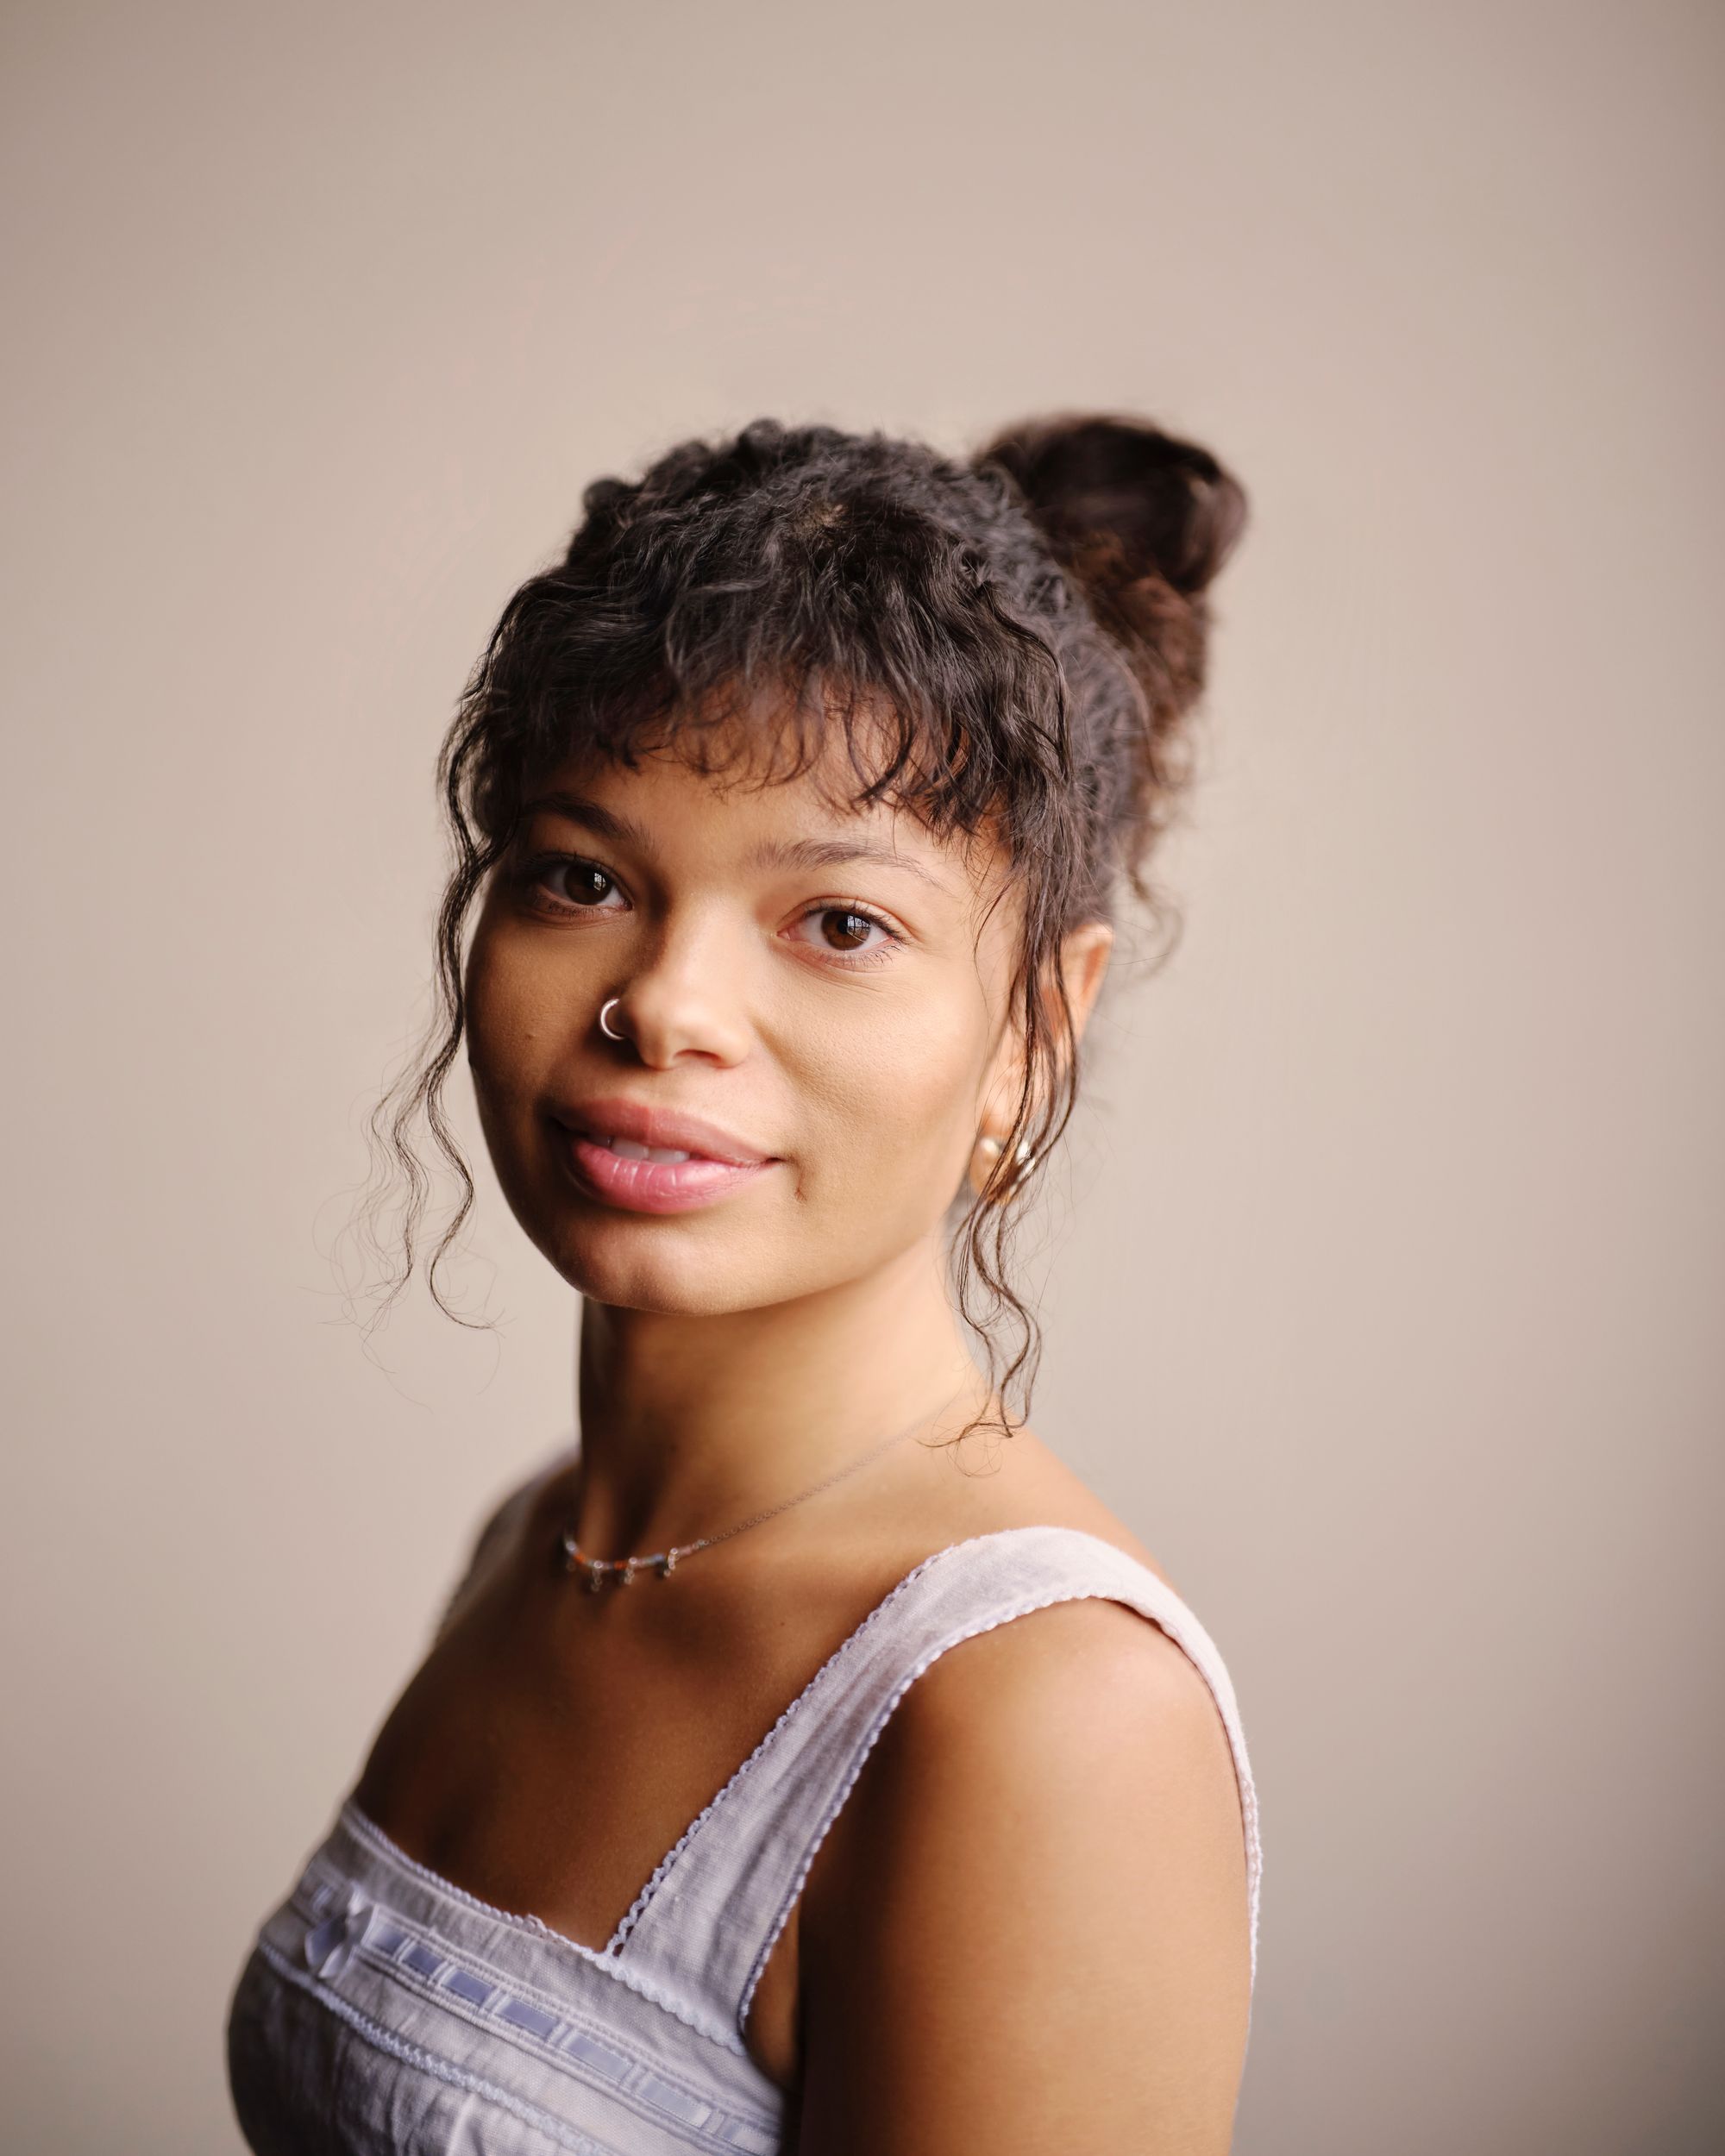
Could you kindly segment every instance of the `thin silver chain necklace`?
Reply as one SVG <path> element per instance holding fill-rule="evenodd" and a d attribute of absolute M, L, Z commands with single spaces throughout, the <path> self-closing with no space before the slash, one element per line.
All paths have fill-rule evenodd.
<path fill-rule="evenodd" d="M 571 1525 L 561 1531 L 558 1543 L 560 1566 L 565 1573 L 579 1573 L 586 1589 L 597 1593 L 610 1581 L 627 1588 L 639 1572 L 668 1579 L 681 1562 L 699 1551 L 740 1533 L 823 1492 L 856 1473 L 928 1422 L 935 1421 L 969 1389 L 963 1387 L 931 1415 L 920 1415 L 856 1459 L 814 1485 L 718 1532 L 658 1551 L 611 1559 L 587 1556 L 580 1550 Z"/>

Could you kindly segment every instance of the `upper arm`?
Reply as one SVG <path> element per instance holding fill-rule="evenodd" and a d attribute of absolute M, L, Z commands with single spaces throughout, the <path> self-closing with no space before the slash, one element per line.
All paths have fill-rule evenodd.
<path fill-rule="evenodd" d="M 1222 2156 L 1231 2141 L 1250 1999 L 1250 1943 L 1243 1827 L 1231 1751 L 1205 1680 L 1162 1632 L 1122 1605 L 1089 1598 L 1036 1612 L 948 1651 L 900 1701 L 812 1870 L 800 1928 L 803 2060 L 800 2146 L 810 2156 L 953 2156 L 985 2147 L 996 2156 L 1058 2147 L 1070 2156 Z"/>

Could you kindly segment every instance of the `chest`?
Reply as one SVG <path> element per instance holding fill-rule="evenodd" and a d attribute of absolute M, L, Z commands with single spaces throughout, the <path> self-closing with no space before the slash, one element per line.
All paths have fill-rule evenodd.
<path fill-rule="evenodd" d="M 644 1583 L 598 1611 L 499 1583 L 462 1608 L 386 1718 L 354 1794 L 355 1808 L 405 1857 L 455 1889 L 498 1909 L 531 1918 L 587 1952 L 618 1952 L 667 1865 L 856 1622 L 856 1595 L 823 1594 L 811 1586 L 784 1600 L 795 1622 L 756 1601 L 740 1608 L 719 1595 L 653 1607 Z M 780 2089 L 793 2085 L 798 2071 L 798 1984 L 802 1918 L 800 1896 L 754 1977 L 743 2040 L 752 2061 Z"/>

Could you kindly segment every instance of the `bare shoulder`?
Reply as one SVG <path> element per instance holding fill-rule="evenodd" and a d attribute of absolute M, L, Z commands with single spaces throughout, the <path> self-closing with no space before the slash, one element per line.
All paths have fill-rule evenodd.
<path fill-rule="evenodd" d="M 980 1806 L 996 1817 L 1008 1807 L 1016 1821 L 1013 1834 L 996 1829 L 1003 1854 L 1026 1892 L 1057 1896 L 1076 1882 L 1057 1865 L 1038 1866 L 1020 1830 L 1039 1818 L 1057 1841 L 1078 1833 L 1126 1865 L 1148 1838 L 1213 1840 L 1245 1902 L 1244 1827 L 1233 1758 L 1220 1711 L 1206 1679 L 1178 1644 L 1135 1610 L 1097 1595 L 1057 1603 L 1006 1622 L 946 1651 L 910 1688 L 890 1718 L 868 1769 L 874 1777 L 857 1809 L 857 1821 L 889 1833 L 900 1814 L 925 1821 L 945 1815 L 986 1858 L 990 1831 L 975 1815 Z"/>
<path fill-rule="evenodd" d="M 805 2146 L 831 2156 L 914 2140 L 919 2148 L 1139 2150 L 1218 2156 L 1229 2147 L 1245 2034 L 1250 1950 L 1244 1833 L 1232 1752 L 1209 1686 L 1180 1647 L 1137 1611 L 1097 1596 L 1030 1612 L 949 1650 L 911 1686 L 888 1720 L 811 1874 L 800 1943 L 804 1999 Z"/>
<path fill-rule="evenodd" d="M 1120 1602 L 1094 1594 L 1063 1600 L 1001 1622 L 943 1653 L 909 1689 L 894 1719 L 906 1734 L 919 1730 L 933 1739 L 957 1720 L 979 1734 L 993 1729 L 1009 1739 L 1019 1717 L 1116 1713 L 1122 1724 L 1107 1733 L 1116 1741 L 1129 1741 L 1150 1725 L 1193 1725 L 1207 1732 L 1219 1719 L 1208 1684 L 1186 1653 L 1159 1626 Z"/>
<path fill-rule="evenodd" d="M 543 1507 L 576 1457 L 576 1446 L 564 1445 L 481 1514 L 481 1522 L 469 1547 L 465 1566 L 443 1611 L 437 1627 L 438 1638 L 443 1635 L 497 1568 L 505 1565 L 519 1547 L 523 1535 L 531 1532 Z"/>

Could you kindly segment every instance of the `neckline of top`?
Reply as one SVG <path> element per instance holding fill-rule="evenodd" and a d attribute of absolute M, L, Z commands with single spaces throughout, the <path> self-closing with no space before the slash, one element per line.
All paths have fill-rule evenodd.
<path fill-rule="evenodd" d="M 1143 1572 L 1182 1612 L 1186 1607 L 1171 1586 L 1126 1550 L 1088 1530 L 1048 1522 L 987 1531 L 943 1546 L 924 1557 L 889 1589 L 831 1652 L 661 1858 L 603 1946 L 597 1947 L 576 1940 L 529 1912 L 508 1910 L 489 1902 L 411 1855 L 361 1809 L 352 1793 L 342 1802 L 339 1816 L 353 1833 L 423 1885 L 481 1914 L 574 1951 L 586 1959 L 616 1970 L 628 1938 L 672 1866 L 774 1745 L 784 1728 L 818 1692 L 834 1680 L 834 1673 L 869 1633 L 932 1567 L 963 1551 L 1024 1535 L 1053 1532 L 1079 1537 Z"/>

